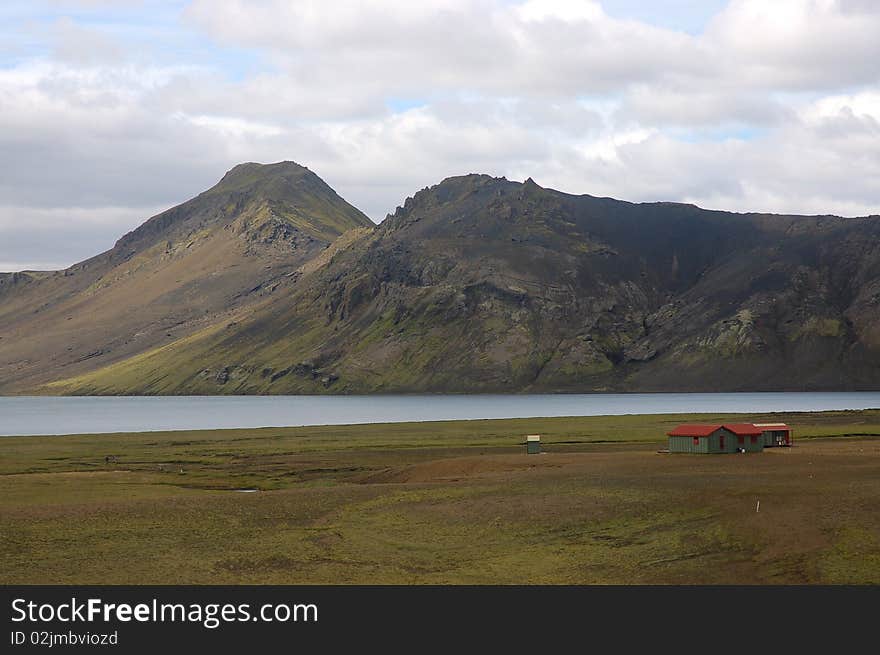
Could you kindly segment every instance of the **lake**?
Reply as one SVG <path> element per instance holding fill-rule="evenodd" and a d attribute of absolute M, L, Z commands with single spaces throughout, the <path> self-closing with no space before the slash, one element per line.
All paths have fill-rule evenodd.
<path fill-rule="evenodd" d="M 765 393 L 535 394 L 513 395 L 390 395 L 368 396 L 218 396 L 180 397 L 0 397 L 0 436 L 23 435 L 44 435 L 198 429 L 243 428 L 469 419 L 715 412 L 760 413 L 880 408 L 880 392 L 772 392 Z"/>

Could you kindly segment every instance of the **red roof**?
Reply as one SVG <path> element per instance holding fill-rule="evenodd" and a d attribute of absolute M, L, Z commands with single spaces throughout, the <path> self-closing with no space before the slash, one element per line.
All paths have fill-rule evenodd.
<path fill-rule="evenodd" d="M 679 426 L 673 430 L 667 433 L 670 436 L 703 437 L 709 435 L 721 427 L 721 425 L 710 425 L 686 424 Z"/>
<path fill-rule="evenodd" d="M 724 428 L 737 435 L 749 436 L 752 435 L 760 435 L 764 432 L 762 429 L 757 427 L 753 424 L 724 424 Z"/>
<path fill-rule="evenodd" d="M 747 436 L 756 436 L 762 434 L 762 429 L 751 424 L 716 424 L 712 425 L 704 424 L 687 424 L 679 426 L 666 434 L 670 436 L 701 437 L 706 437 L 722 427 L 736 435 Z"/>

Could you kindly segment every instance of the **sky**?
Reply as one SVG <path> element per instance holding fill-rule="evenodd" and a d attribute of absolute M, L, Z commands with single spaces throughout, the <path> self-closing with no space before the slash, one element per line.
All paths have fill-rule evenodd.
<path fill-rule="evenodd" d="M 680 201 L 720 210 L 857 216 L 880 212 L 880 1 L 853 0 L 369 0 L 3 0 L 0 13 L 0 271 L 63 268 L 102 251 L 147 218 L 212 186 L 237 162 L 293 160 L 308 167 L 377 222 L 420 189 L 454 175 L 478 171 L 566 191 L 635 201 Z"/>

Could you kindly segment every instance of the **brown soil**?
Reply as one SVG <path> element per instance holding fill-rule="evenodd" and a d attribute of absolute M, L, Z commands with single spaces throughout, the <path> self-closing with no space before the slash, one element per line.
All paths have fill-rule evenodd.
<path fill-rule="evenodd" d="M 451 482 L 483 477 L 505 473 L 558 468 L 575 464 L 585 456 L 581 454 L 562 454 L 549 457 L 545 454 L 526 458 L 521 455 L 512 455 L 504 454 L 461 457 L 435 460 L 408 466 L 391 468 L 364 476 L 356 481 L 367 484 L 442 482 Z"/>

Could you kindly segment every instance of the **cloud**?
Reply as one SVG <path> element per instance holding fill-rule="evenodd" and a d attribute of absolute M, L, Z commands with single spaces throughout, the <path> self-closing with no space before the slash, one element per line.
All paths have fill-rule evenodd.
<path fill-rule="evenodd" d="M 118 60 L 124 57 L 125 50 L 118 41 L 97 30 L 83 27 L 68 17 L 62 17 L 52 28 L 54 32 L 54 58 L 59 61 L 64 61 L 79 65 L 91 65 L 109 61 Z"/>
<path fill-rule="evenodd" d="M 240 0 L 196 1 L 187 9 L 186 18 L 224 43 L 267 50 L 290 85 L 305 90 L 316 87 L 326 90 L 344 89 L 353 97 L 377 97 L 383 95 L 431 95 L 466 92 L 494 95 L 540 93 L 568 97 L 620 88 L 623 83 L 659 79 L 666 68 L 687 71 L 699 70 L 701 43 L 685 34 L 606 16 L 599 3 L 534 0 L 521 5 L 488 1 L 437 0 L 415 3 L 390 0 L 334 3 L 334 12 L 325 11 L 319 2 L 244 2 Z"/>
<path fill-rule="evenodd" d="M 838 0 L 734 0 L 714 18 L 706 32 L 705 40 L 713 43 L 724 66 L 723 71 L 726 76 L 741 79 L 743 84 L 773 89 L 814 90 L 842 89 L 855 84 L 875 83 L 880 77 L 880 12 L 875 2 L 873 7 L 865 2 Z"/>
<path fill-rule="evenodd" d="M 392 0 L 364 3 L 351 0 L 334 3 L 334 11 L 326 11 L 322 3 L 310 0 L 293 3 L 277 0 L 195 0 L 184 13 L 188 20 L 225 43 L 268 51 L 292 84 L 305 89 L 315 86 L 347 88 L 352 94 L 469 92 L 494 95 L 539 93 L 566 96 L 625 91 L 630 84 L 677 85 L 707 91 L 787 91 L 834 89 L 875 81 L 880 73 L 880 12 L 867 3 L 839 0 L 734 0 L 711 20 L 704 34 L 695 35 L 608 15 L 599 1 L 531 0 L 520 3 L 450 0 L 434 0 L 416 3 Z"/>
<path fill-rule="evenodd" d="M 150 100 L 156 88 L 164 84 L 176 71 L 103 66 L 86 68 L 43 62 L 0 71 L 0 146 L 5 154 L 0 163 L 0 202 L 5 204 L 53 207 L 145 206 L 178 194 L 185 194 L 184 185 L 208 181 L 199 172 L 217 174 L 215 167 L 222 150 L 215 145 L 213 131 L 193 129 L 193 122 L 179 120 L 174 113 L 151 111 Z"/>
<path fill-rule="evenodd" d="M 159 211 L 159 207 L 43 208 L 7 206 L 0 206 L 0 271 L 31 270 L 58 270 L 110 248 L 121 235 L 129 231 Z"/>

